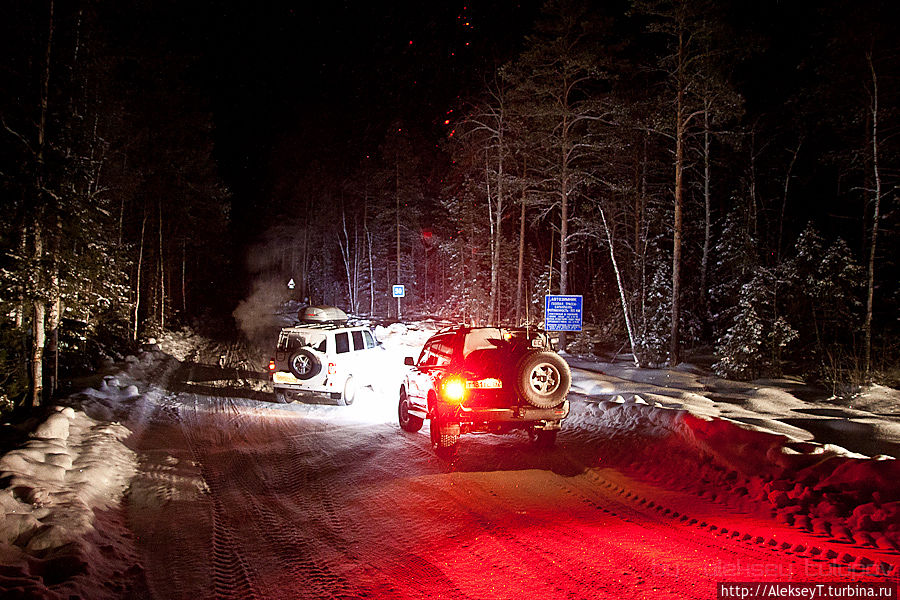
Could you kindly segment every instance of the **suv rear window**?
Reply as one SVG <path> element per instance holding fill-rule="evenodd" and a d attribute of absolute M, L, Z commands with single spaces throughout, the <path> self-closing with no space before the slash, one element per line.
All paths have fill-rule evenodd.
<path fill-rule="evenodd" d="M 483 329 L 477 329 L 471 332 L 466 335 L 463 350 L 463 356 L 466 357 L 475 350 L 490 350 L 495 349 L 504 341 L 503 336 L 500 330 L 495 328 L 485 328 Z"/>
<path fill-rule="evenodd" d="M 297 332 L 287 332 L 283 331 L 279 337 L 277 348 L 280 350 L 292 351 L 307 346 L 324 353 L 326 348 L 326 337 L 324 333 L 312 332 L 303 333 Z"/>

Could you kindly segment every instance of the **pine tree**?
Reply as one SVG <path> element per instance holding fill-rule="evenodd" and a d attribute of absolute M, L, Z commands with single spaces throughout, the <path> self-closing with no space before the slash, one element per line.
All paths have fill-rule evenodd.
<path fill-rule="evenodd" d="M 758 268 L 752 279 L 740 288 L 738 307 L 731 326 L 718 340 L 716 346 L 717 361 L 712 368 L 720 376 L 743 380 L 748 380 L 766 376 L 781 375 L 782 354 L 787 345 L 797 338 L 797 332 L 779 311 L 777 300 L 779 287 L 784 287 L 777 269 Z"/>

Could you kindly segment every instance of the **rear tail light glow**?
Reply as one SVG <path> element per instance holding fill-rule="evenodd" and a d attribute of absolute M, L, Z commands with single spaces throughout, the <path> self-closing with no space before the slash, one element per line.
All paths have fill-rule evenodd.
<path fill-rule="evenodd" d="M 327 368 L 328 375 L 335 375 L 337 372 L 337 366 L 334 362 L 329 362 L 328 365 L 328 370 Z"/>
<path fill-rule="evenodd" d="M 451 377 L 443 380 L 441 387 L 441 394 L 443 399 L 449 402 L 459 403 L 464 399 L 466 392 L 466 382 L 462 378 L 456 377 Z"/>
<path fill-rule="evenodd" d="M 276 369 L 276 363 L 274 360 L 270 360 L 268 364 L 268 368 L 270 372 L 274 372 Z"/>

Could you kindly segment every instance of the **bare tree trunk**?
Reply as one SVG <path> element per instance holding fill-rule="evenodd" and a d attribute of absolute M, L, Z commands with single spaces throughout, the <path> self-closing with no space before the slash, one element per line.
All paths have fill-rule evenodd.
<path fill-rule="evenodd" d="M 650 136 L 649 131 L 645 131 L 641 173 L 639 205 L 642 224 L 638 221 L 635 226 L 635 245 L 638 263 L 636 277 L 640 282 L 640 297 L 641 325 L 640 330 L 643 334 L 647 328 L 647 322 L 646 311 L 647 307 L 646 262 L 646 255 L 647 239 L 649 235 L 649 219 L 644 219 L 648 190 L 648 177 L 649 145 Z"/>
<path fill-rule="evenodd" d="M 181 277 L 182 310 L 183 315 L 187 315 L 186 298 L 186 239 L 184 237 L 182 243 L 182 254 Z"/>
<path fill-rule="evenodd" d="M 401 279 L 401 253 L 400 230 L 400 204 L 399 181 L 399 158 L 395 156 L 395 193 L 396 213 L 395 211 L 396 225 L 396 283 L 400 285 Z M 401 315 L 401 298 L 397 297 L 397 318 L 400 319 Z"/>
<path fill-rule="evenodd" d="M 560 295 L 567 295 L 567 265 L 568 259 L 567 252 L 568 230 L 568 153 L 568 118 L 564 115 L 562 129 L 563 133 L 562 154 L 560 216 L 560 286 Z M 562 331 L 559 338 L 560 350 L 565 351 L 567 344 L 567 332 Z"/>
<path fill-rule="evenodd" d="M 524 280 L 524 261 L 525 215 L 526 190 L 523 186 L 522 192 L 519 231 L 518 254 L 516 305 L 516 326 L 523 324 L 522 323 L 523 286 Z M 527 172 L 526 164 L 523 161 L 523 183 Z"/>
<path fill-rule="evenodd" d="M 44 281 L 42 276 L 44 256 L 43 230 L 44 174 L 47 119 L 49 104 L 49 86 L 52 46 L 54 31 L 54 1 L 50 0 L 49 8 L 48 35 L 45 56 L 44 72 L 41 84 L 41 105 L 38 132 L 37 157 L 38 169 L 36 183 L 36 189 L 38 208 L 35 212 L 34 225 L 34 250 L 33 255 L 35 274 L 33 302 L 32 345 L 32 406 L 36 407 L 41 405 L 43 400 L 43 366 L 44 348 L 46 341 L 45 331 L 46 301 L 42 294 Z"/>
<path fill-rule="evenodd" d="M 755 145 L 756 137 L 755 123 L 751 135 L 750 165 L 749 200 L 748 213 L 750 221 L 749 225 L 749 229 L 755 237 L 758 233 L 757 229 L 758 223 L 757 213 L 758 209 L 757 190 L 756 165 L 757 158 L 761 151 L 758 152 Z"/>
<path fill-rule="evenodd" d="M 488 321 L 488 325 L 494 325 L 497 276 L 494 250 L 497 244 L 494 215 L 494 208 L 491 190 L 490 179 L 489 159 L 487 151 L 485 154 L 485 179 L 488 213 L 489 232 L 490 242 L 491 272 L 491 277 L 489 298 Z"/>
<path fill-rule="evenodd" d="M 709 125 L 710 101 L 708 101 L 704 111 L 704 142 L 703 149 L 704 171 L 704 239 L 701 262 L 700 289 L 702 299 L 705 308 L 708 298 L 707 282 L 709 255 L 711 243 L 711 134 Z"/>
<path fill-rule="evenodd" d="M 59 349 L 59 333 L 61 313 L 59 266 L 56 256 L 54 256 L 48 289 L 49 300 L 48 304 L 47 325 L 49 332 L 49 338 L 47 344 L 47 352 L 51 361 L 50 392 L 54 392 L 58 389 Z"/>
<path fill-rule="evenodd" d="M 489 320 L 492 325 L 499 325 L 500 315 L 499 287 L 500 252 L 501 248 L 501 230 L 503 207 L 503 198 L 504 188 L 503 184 L 504 172 L 502 122 L 498 129 L 498 164 L 496 194 L 496 204 L 494 214 L 494 221 L 491 226 L 493 244 L 491 262 L 491 304 Z"/>
<path fill-rule="evenodd" d="M 301 258 L 301 293 L 303 301 L 311 304 L 308 281 L 309 258 L 308 243 L 309 236 L 308 232 L 308 228 L 304 227 L 302 235 Z M 309 214 L 310 206 L 310 201 L 307 197 L 304 208 L 304 214 Z"/>
<path fill-rule="evenodd" d="M 374 316 L 375 312 L 375 281 L 372 251 L 372 236 L 368 227 L 368 203 L 369 199 L 368 190 L 368 185 L 366 183 L 363 228 L 367 247 L 370 295 L 370 316 Z"/>
<path fill-rule="evenodd" d="M 346 280 L 348 288 L 348 298 L 351 312 L 356 312 L 356 298 L 353 280 L 353 268 L 351 259 L 350 242 L 346 224 L 346 212 L 342 203 L 342 231 L 343 237 L 339 237 L 338 241 L 342 259 L 345 269 Z"/>
<path fill-rule="evenodd" d="M 22 331 L 25 325 L 26 301 L 26 288 L 27 284 L 24 283 L 16 286 L 17 301 L 15 306 L 14 319 L 16 329 Z M 28 228 L 25 223 L 26 217 L 23 216 L 23 220 L 21 224 L 19 243 L 19 259 L 24 262 L 28 253 Z"/>
<path fill-rule="evenodd" d="M 619 268 L 617 263 L 612 239 L 610 229 L 607 222 L 602 205 L 598 205 L 599 210 L 606 235 L 609 249 L 610 256 L 616 278 L 617 285 L 620 297 L 621 305 L 635 365 L 640 367 L 640 362 L 638 359 L 638 350 L 636 345 L 625 293 Z"/>
<path fill-rule="evenodd" d="M 42 404 L 43 396 L 43 360 L 44 346 L 46 341 L 45 334 L 45 323 L 46 303 L 38 292 L 34 297 L 33 304 L 33 318 L 32 329 L 33 333 L 32 348 L 32 406 L 37 407 Z M 34 253 L 35 263 L 39 265 L 43 258 L 43 243 L 40 219 L 36 217 L 34 233 Z M 36 284 L 39 289 L 41 285 L 40 274 L 41 269 L 38 265 L 38 274 Z"/>
<path fill-rule="evenodd" d="M 166 297 L 165 280 L 164 257 L 163 219 L 162 202 L 161 198 L 158 204 L 159 214 L 159 322 L 161 331 L 165 329 L 165 319 Z"/>
<path fill-rule="evenodd" d="M 784 221 L 785 217 L 788 198 L 789 187 L 793 169 L 803 141 L 802 136 L 798 141 L 797 147 L 793 152 L 786 174 L 783 189 L 783 195 L 782 204 L 779 222 L 779 227 L 776 251 L 776 264 L 780 264 L 782 246 Z"/>
<path fill-rule="evenodd" d="M 373 243 L 371 232 L 367 232 L 368 260 L 370 283 L 370 315 L 374 316 L 375 312 L 376 283 L 375 279 L 374 270 L 373 253 L 372 249 Z"/>
<path fill-rule="evenodd" d="M 137 264 L 135 290 L 135 298 L 133 312 L 133 325 L 132 338 L 135 342 L 138 337 L 139 315 L 141 296 L 141 279 L 144 250 L 146 226 L 148 215 L 145 207 L 142 224 L 139 248 L 139 255 Z"/>
<path fill-rule="evenodd" d="M 684 79 L 684 33 L 679 31 L 678 51 L 676 109 L 676 138 L 675 167 L 673 237 L 672 299 L 671 308 L 670 341 L 670 366 L 676 366 L 680 361 L 680 283 L 682 256 L 683 213 L 683 184 L 685 132 L 686 126 L 684 99 L 685 88 Z"/>
<path fill-rule="evenodd" d="M 881 179 L 878 148 L 879 140 L 878 122 L 879 112 L 878 80 L 871 53 L 867 53 L 867 60 L 871 71 L 872 83 L 872 102 L 871 106 L 872 118 L 872 158 L 874 182 L 875 183 L 873 219 L 868 266 L 866 315 L 864 328 L 865 336 L 864 363 L 866 380 L 869 381 L 871 377 L 871 359 L 872 329 L 874 294 L 874 280 L 875 262 L 880 215 L 881 187 Z"/>

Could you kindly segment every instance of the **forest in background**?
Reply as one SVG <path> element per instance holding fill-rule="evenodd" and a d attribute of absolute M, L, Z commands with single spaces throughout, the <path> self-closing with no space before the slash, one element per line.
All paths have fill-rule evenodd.
<path fill-rule="evenodd" d="M 3 209 L 0 219 L 0 284 L 3 315 L 0 331 L 0 409 L 11 410 L 17 403 L 38 405 L 67 377 L 97 366 L 105 357 L 118 358 L 135 348 L 138 340 L 217 308 L 223 313 L 216 287 L 228 281 L 231 259 L 228 248 L 229 195 L 213 156 L 213 117 L 204 94 L 192 85 L 192 60 L 156 47 L 151 27 L 144 31 L 148 39 L 117 40 L 117 35 L 132 35 L 134 28 L 110 28 L 110 7 L 94 2 L 48 2 L 9 3 L 4 7 L 3 64 L 0 103 L 0 187 Z"/>
<path fill-rule="evenodd" d="M 435 122 L 444 135 L 436 145 L 430 128 L 397 119 L 350 174 L 332 171 L 326 163 L 292 164 L 288 157 L 271 197 L 287 210 L 253 251 L 251 267 L 263 296 L 277 295 L 290 275 L 302 285 L 293 295 L 313 302 L 346 306 L 354 313 L 386 316 L 431 315 L 478 323 L 540 322 L 544 293 L 583 294 L 588 332 L 564 339 L 570 351 L 633 349 L 640 366 L 676 365 L 686 355 L 713 355 L 716 373 L 741 380 L 798 372 L 843 394 L 872 379 L 896 382 L 898 116 L 896 111 L 898 58 L 891 3 L 849 7 L 839 2 L 821 4 L 815 11 L 769 3 L 775 14 L 760 15 L 741 3 L 638 1 L 620 13 L 597 11 L 591 3 L 549 2 L 518 55 L 486 72 L 479 92 L 463 97 Z M 392 283 L 404 283 L 408 294 L 400 304 L 389 295 Z M 785 20 L 773 32 L 769 19 Z M 278 154 L 291 157 L 289 145 Z"/>
<path fill-rule="evenodd" d="M 637 364 L 653 367 L 711 354 L 716 373 L 741 380 L 796 372 L 843 394 L 868 381 L 897 382 L 897 331 L 898 47 L 892 2 L 823 2 L 813 9 L 781 3 L 636 0 L 630 3 L 550 2 L 542 10 L 532 32 L 478 73 L 478 87 L 464 86 L 454 101 L 426 121 L 402 114 L 374 115 L 367 130 L 321 151 L 314 159 L 289 127 L 269 153 L 266 180 L 252 200 L 231 193 L 216 150 L 218 118 L 193 49 L 119 37 L 154 28 L 118 29 L 106 3 L 21 3 L 12 37 L 6 35 L 0 140 L 2 323 L 0 390 L 6 403 L 38 402 L 59 380 L 57 361 L 71 370 L 167 327 L 230 314 L 242 294 L 247 296 L 235 315 L 249 329 L 280 300 L 291 297 L 378 318 L 437 316 L 481 324 L 539 322 L 545 293 L 583 294 L 587 332 L 562 339 L 570 352 L 633 350 Z M 408 295 L 399 303 L 389 295 L 392 283 L 404 283 Z M 251 234 L 236 222 L 238 212 L 261 230 Z"/>

